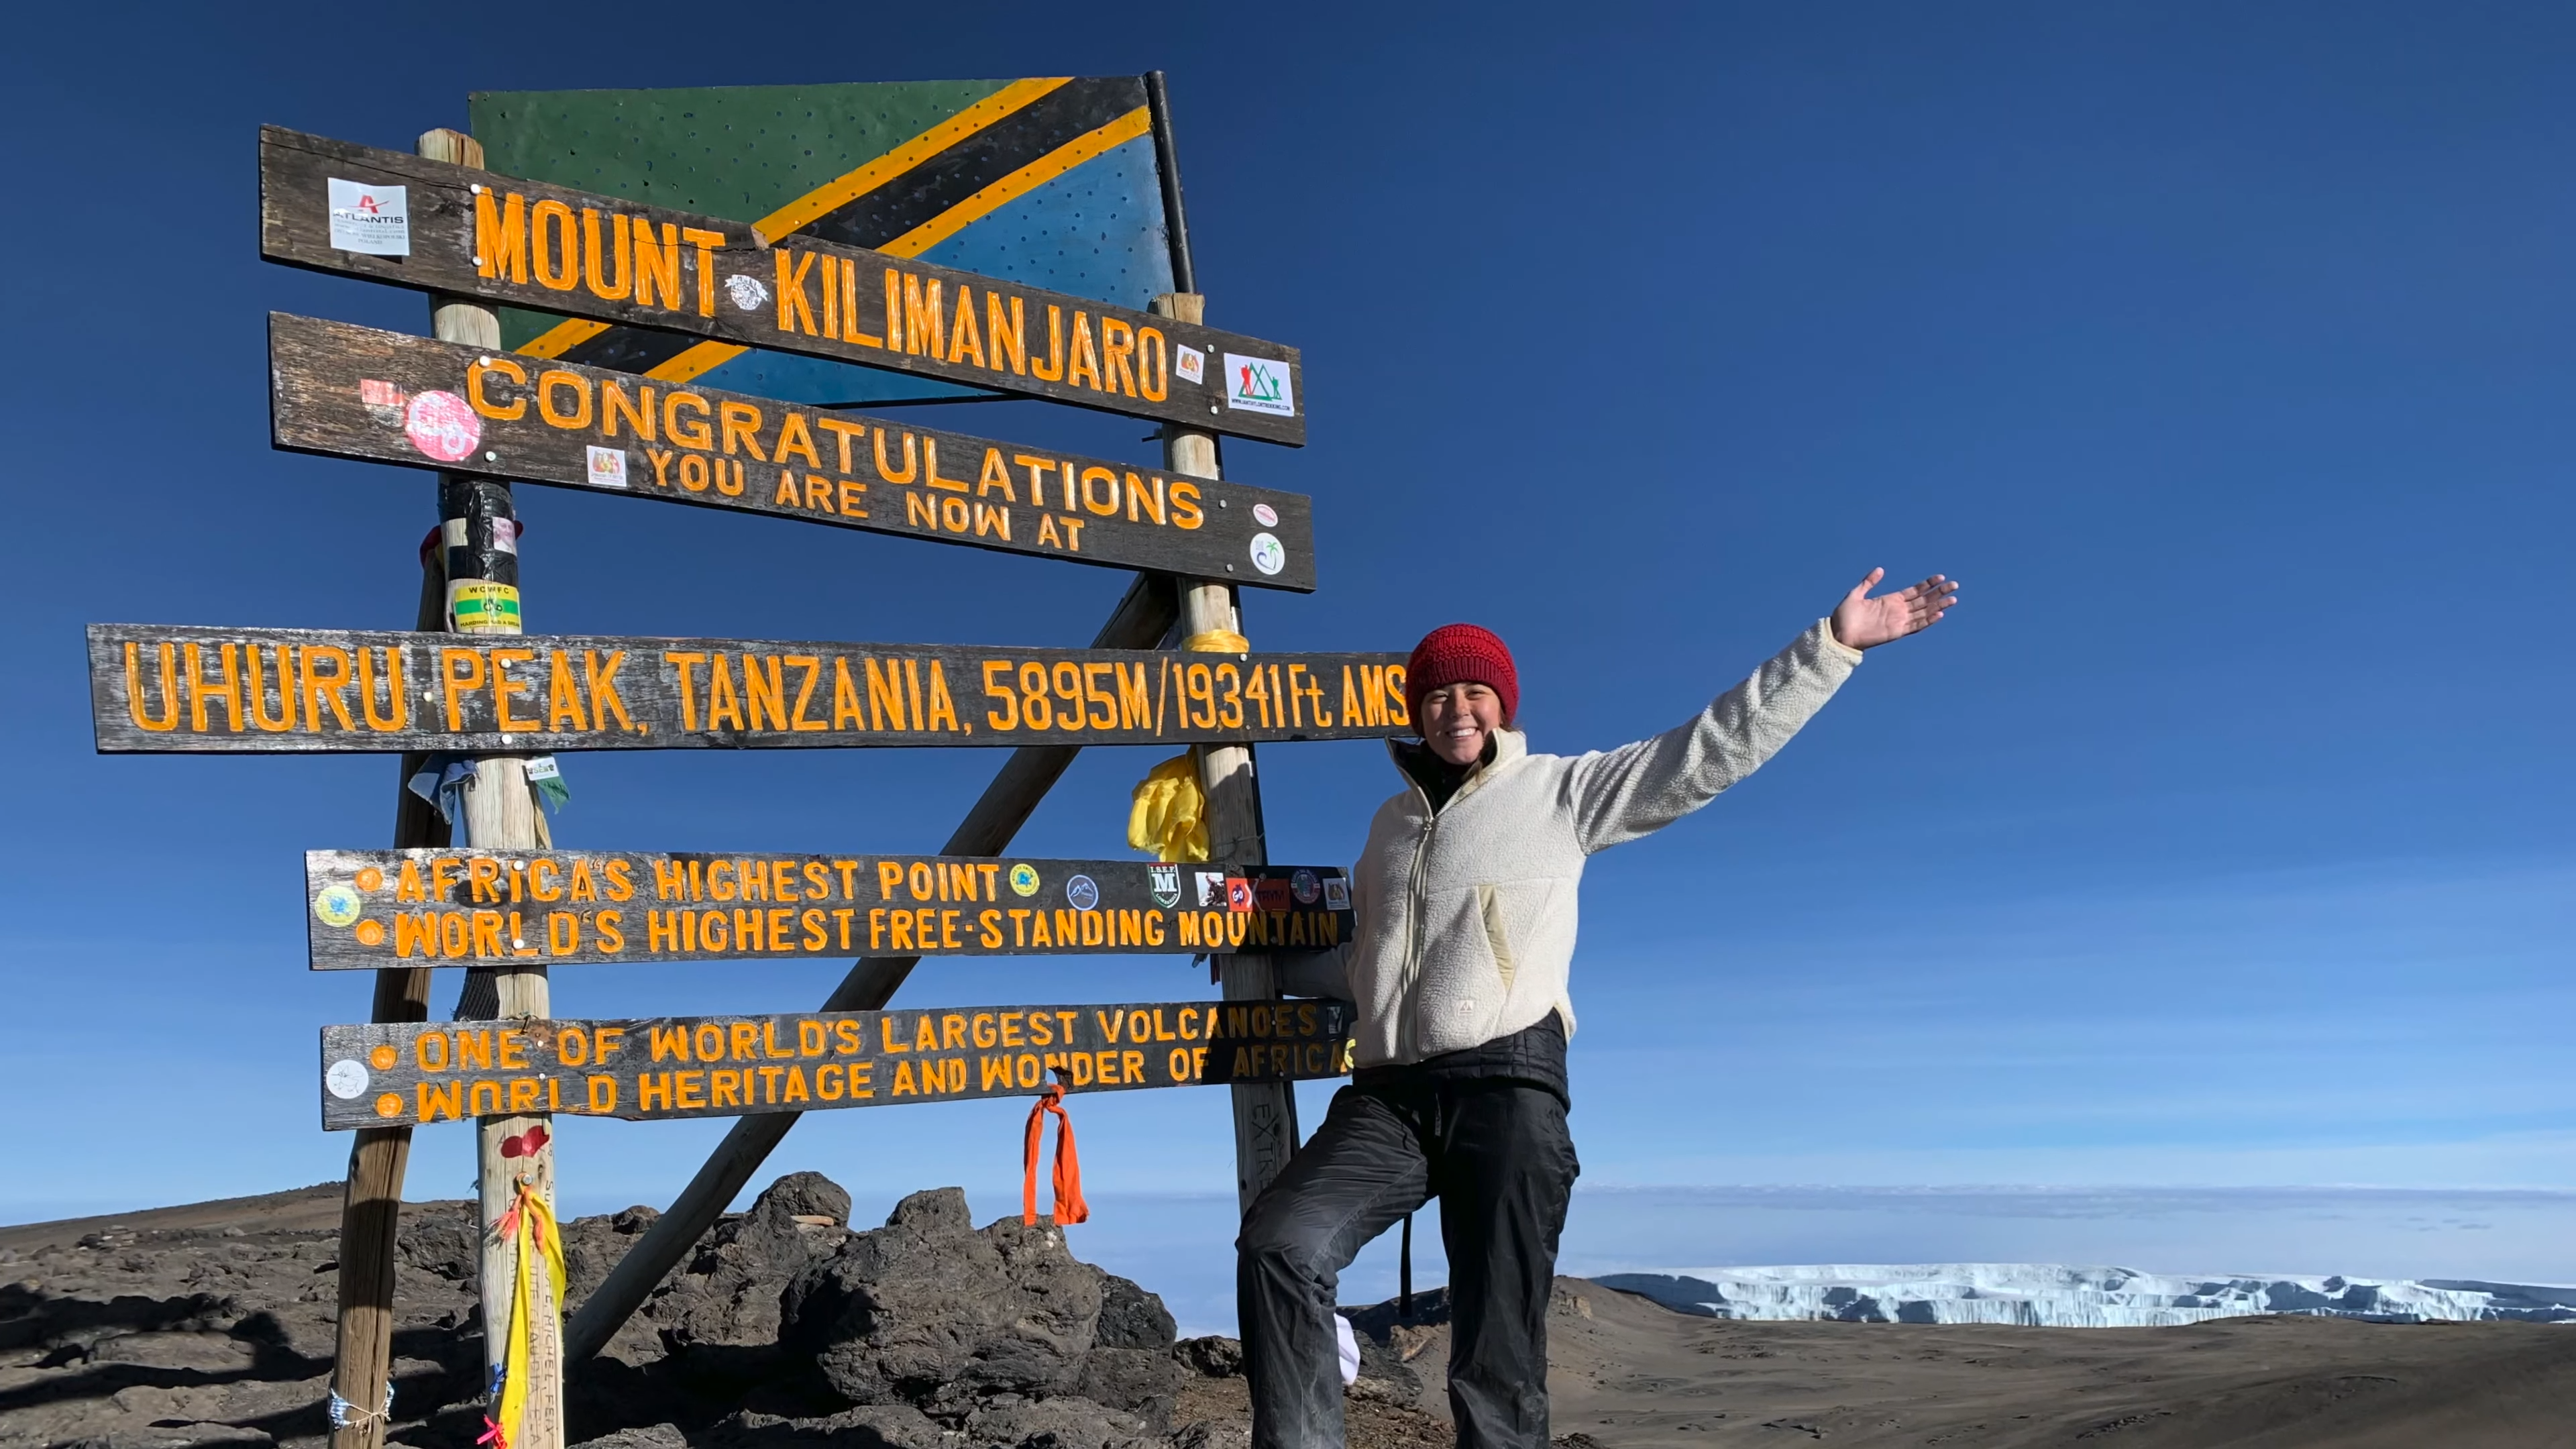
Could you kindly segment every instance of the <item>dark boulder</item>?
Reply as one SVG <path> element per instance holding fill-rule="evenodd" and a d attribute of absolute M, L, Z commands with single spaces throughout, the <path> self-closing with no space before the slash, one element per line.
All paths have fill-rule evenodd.
<path fill-rule="evenodd" d="M 852 1403 L 937 1402 L 944 1407 L 995 1393 L 1039 1394 L 1071 1388 L 1093 1347 L 1103 1296 L 1099 1271 L 1074 1259 L 1051 1221 L 1028 1225 L 1008 1217 L 978 1232 L 971 1227 L 963 1190 L 949 1188 L 914 1194 L 900 1202 L 883 1228 L 848 1236 L 829 1257 L 810 1266 L 792 1282 L 785 1297 L 783 1342 L 794 1354 L 809 1354 L 829 1387 Z"/>
<path fill-rule="evenodd" d="M 1160 1298 L 1127 1279 L 1102 1273 L 1102 1304 L 1092 1349 L 1074 1386 L 1075 1394 L 1134 1416 L 1157 1435 L 1167 1430 L 1173 1405 L 1188 1373 L 1172 1356 L 1177 1325 Z"/>
<path fill-rule="evenodd" d="M 1180 1341 L 1173 1350 L 1173 1358 L 1188 1369 L 1208 1378 L 1227 1378 L 1241 1376 L 1244 1371 L 1244 1357 L 1241 1343 L 1232 1337 L 1208 1336 Z"/>
<path fill-rule="evenodd" d="M 667 1351 L 677 1354 L 704 1347 L 767 1349 L 780 1337 L 782 1293 L 797 1276 L 838 1247 L 845 1234 L 841 1228 L 799 1221 L 800 1217 L 830 1217 L 835 1224 L 847 1221 L 849 1194 L 818 1174 L 808 1172 L 785 1175 L 759 1196 L 748 1213 L 721 1221 L 682 1268 L 655 1291 L 644 1314 L 659 1331 Z"/>
<path fill-rule="evenodd" d="M 1146 1349 L 1167 1354 L 1176 1340 L 1176 1322 L 1159 1296 L 1124 1278 L 1102 1272 L 1102 1300 L 1095 1340 L 1102 1347 Z"/>

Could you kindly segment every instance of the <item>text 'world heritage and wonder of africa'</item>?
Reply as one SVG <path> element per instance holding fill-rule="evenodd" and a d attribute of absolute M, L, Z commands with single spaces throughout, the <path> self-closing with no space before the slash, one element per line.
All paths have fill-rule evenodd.
<path fill-rule="evenodd" d="M 600 1021 L 535 1019 L 501 1022 L 352 1024 L 324 1028 L 321 1055 L 323 1126 L 336 1130 L 545 1112 L 645 1120 L 858 1107 L 1033 1094 L 1054 1081 L 1073 1092 L 1335 1077 L 1349 1070 L 1351 1005 L 1340 1000 L 962 1008 Z"/>

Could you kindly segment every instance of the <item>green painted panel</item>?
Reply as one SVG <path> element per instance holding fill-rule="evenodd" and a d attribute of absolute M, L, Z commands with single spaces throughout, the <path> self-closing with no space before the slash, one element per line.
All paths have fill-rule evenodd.
<path fill-rule="evenodd" d="M 1014 83 L 1008 79 L 638 90 L 479 92 L 469 98 L 470 131 L 486 145 L 486 165 L 494 171 L 750 222 L 910 140 L 942 120 Z"/>

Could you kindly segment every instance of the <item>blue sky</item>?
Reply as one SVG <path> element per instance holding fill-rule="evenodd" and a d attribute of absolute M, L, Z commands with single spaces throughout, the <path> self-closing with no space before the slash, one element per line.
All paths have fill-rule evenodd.
<path fill-rule="evenodd" d="M 366 983 L 302 968 L 298 853 L 387 841 L 391 760 L 94 757 L 78 632 L 86 621 L 404 627 L 433 495 L 423 473 L 271 454 L 265 441 L 263 314 L 270 308 L 425 331 L 417 296 L 263 266 L 254 255 L 253 127 L 266 121 L 387 147 L 462 117 L 468 90 L 1169 71 L 1210 320 L 1304 347 L 1312 446 L 1228 448 L 1234 475 L 1315 497 L 1322 592 L 1251 599 L 1246 628 L 1266 648 L 1404 648 L 1428 625 L 1471 617 L 1514 643 L 1535 748 L 1603 748 L 1676 722 L 1816 618 L 1868 566 L 1963 577 L 1968 603 L 1933 635 L 1880 653 L 1775 765 L 1700 816 L 1595 862 L 1576 969 L 1575 1122 L 1589 1185 L 1978 1183 L 2576 1189 L 2576 1090 L 2560 1051 L 2571 1009 L 2564 540 L 2576 304 L 2576 15 L 2548 6 L 1848 5 L 1833 7 L 933 7 L 764 16 L 630 5 L 615 24 L 423 28 L 398 11 L 55 8 L 0 59 L 20 118 L 4 394 L 15 489 L 14 649 L 1 681 L 0 1152 L 48 1170 L 0 1175 L 0 1220 L 229 1194 L 338 1177 L 347 1143 L 313 1127 L 314 1028 L 365 1014 Z M 1120 590 L 1114 574 L 523 487 L 533 630 L 1056 644 L 1082 641 Z M 981 751 L 581 757 L 559 841 L 616 848 L 933 849 L 999 760 Z M 828 1171 L 872 1197 L 961 1180 L 993 1211 L 1016 1176 L 1019 1107 L 992 1102 L 809 1117 L 776 1162 Z M 1100 1193 L 1221 1191 L 1231 1171 L 1217 1095 L 1169 1091 L 1078 1104 L 1085 1162 Z M 1392 776 L 1372 745 L 1328 743 L 1264 752 L 1274 858 L 1347 860 Z M 561 970 L 562 1015 L 809 1008 L 836 966 Z M 1157 960 L 930 964 L 903 1002 L 1183 999 L 1208 990 L 1182 963 Z M 562 1179 L 575 1209 L 669 1199 L 722 1124 L 565 1123 Z M 1028 854 L 1111 854 L 1148 751 L 1091 752 L 1021 840 Z M 972 407 L 976 432 L 1142 459 L 1142 426 L 1019 403 Z M 470 1160 L 457 1131 L 423 1133 L 413 1194 L 461 1192 Z"/>

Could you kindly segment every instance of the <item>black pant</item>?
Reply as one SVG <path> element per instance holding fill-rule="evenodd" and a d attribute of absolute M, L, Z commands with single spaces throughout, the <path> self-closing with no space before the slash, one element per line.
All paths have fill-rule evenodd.
<path fill-rule="evenodd" d="M 1567 1128 L 1565 1101 L 1546 1088 L 1504 1078 L 1352 1085 L 1337 1092 L 1325 1122 L 1251 1207 L 1238 1242 L 1238 1303 L 1253 1410 L 1253 1449 L 1340 1449 L 1345 1440 L 1333 1321 L 1339 1273 L 1367 1242 L 1435 1195 L 1441 1202 L 1441 1231 L 1450 1269 L 1451 1343 L 1449 1391 L 1460 1449 L 1548 1449 L 1545 1323 L 1560 1235 L 1579 1166 Z"/>

